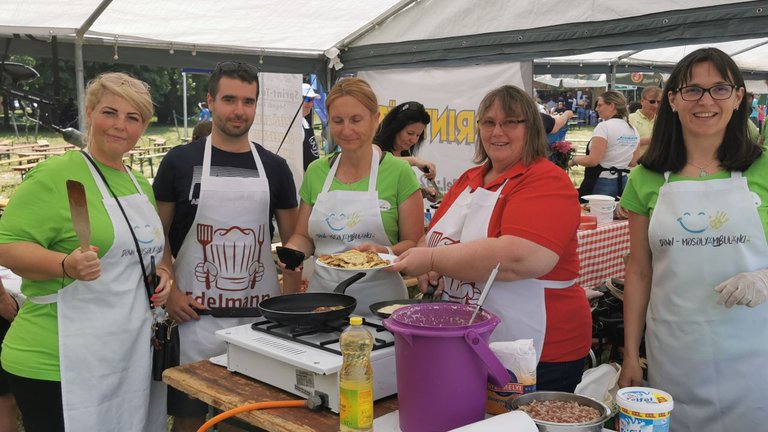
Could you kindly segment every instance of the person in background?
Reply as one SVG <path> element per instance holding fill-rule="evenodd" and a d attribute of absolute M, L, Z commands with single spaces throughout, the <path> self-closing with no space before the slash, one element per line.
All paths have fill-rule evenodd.
<path fill-rule="evenodd" d="M 626 183 L 629 164 L 639 141 L 637 130 L 628 121 L 627 102 L 623 95 L 616 91 L 607 91 L 598 97 L 596 110 L 603 121 L 595 127 L 592 138 L 587 146 L 587 154 L 574 157 L 569 163 L 572 166 L 581 165 L 586 167 L 583 181 L 579 189 L 579 197 L 592 194 L 598 194 L 612 196 L 620 196 Z"/>
<path fill-rule="evenodd" d="M 646 151 L 649 144 L 655 118 L 661 100 L 662 94 L 661 88 L 653 86 L 644 88 L 641 94 L 641 109 L 630 114 L 628 118 L 629 122 L 637 131 L 640 137 L 637 148 L 636 148 L 629 166 L 635 166 L 638 159 Z"/>
<path fill-rule="evenodd" d="M 758 111 L 759 107 L 757 98 L 755 96 L 753 92 L 747 92 L 747 101 L 750 111 L 749 116 L 749 120 L 758 128 Z"/>
<path fill-rule="evenodd" d="M 217 64 L 210 77 L 207 101 L 212 113 L 212 133 L 205 139 L 174 148 L 163 158 L 153 185 L 158 202 L 158 210 L 174 257 L 173 270 L 177 283 L 170 296 L 166 310 L 179 325 L 182 364 L 210 358 L 226 351 L 225 343 L 213 335 L 215 331 L 248 323 L 248 318 L 218 318 L 199 315 L 197 311 L 211 307 L 256 307 L 259 301 L 281 293 L 271 251 L 272 221 L 274 216 L 282 239 L 291 237 L 296 220 L 297 210 L 296 193 L 292 175 L 285 160 L 248 139 L 248 133 L 254 120 L 259 92 L 258 69 L 246 63 L 228 61 Z M 196 431 L 203 421 L 208 409 L 203 402 L 191 399 L 178 390 L 168 388 L 168 414 L 175 416 L 173 431 Z M 298 286 L 299 280 L 287 285 Z M 301 275 L 286 275 L 288 279 Z M 233 266 L 231 257 L 239 264 Z"/>
<path fill-rule="evenodd" d="M 312 88 L 309 84 L 302 83 L 302 124 L 304 136 L 303 141 L 303 166 L 305 171 L 311 162 L 319 158 L 319 151 L 315 134 L 314 129 L 312 125 L 314 101 L 321 97 Z"/>
<path fill-rule="evenodd" d="M 32 432 L 70 431 L 136 431 L 155 430 L 150 425 L 151 317 L 149 301 L 156 307 L 165 303 L 171 287 L 170 264 L 151 187 L 140 173 L 129 170 L 122 162 L 124 155 L 134 147 L 146 129 L 153 114 L 152 100 L 146 84 L 124 73 L 112 72 L 99 75 L 86 88 L 87 148 L 85 152 L 72 152 L 45 160 L 30 171 L 11 199 L 0 221 L 0 264 L 22 277 L 22 291 L 27 299 L 14 320 L 4 340 L 1 359 L 3 369 L 9 374 L 11 388 L 22 414 L 25 431 Z M 69 179 L 84 184 L 91 233 L 89 249 L 81 250 L 70 213 L 66 184 Z M 156 257 L 160 282 L 154 294 L 149 298 L 142 274 L 150 272 L 150 257 Z M 137 253 L 137 241 L 141 242 L 144 273 Z"/>
<path fill-rule="evenodd" d="M 206 137 L 211 133 L 212 129 L 212 125 L 211 121 L 204 121 L 197 124 L 193 130 L 190 142 L 193 142 L 202 139 Z"/>
<path fill-rule="evenodd" d="M 670 431 L 754 431 L 765 429 L 768 374 L 764 373 L 768 351 L 768 262 L 767 234 L 768 218 L 768 157 L 761 146 L 746 137 L 749 112 L 742 73 L 730 56 L 715 48 L 703 48 L 686 55 L 673 69 L 666 83 L 649 149 L 633 171 L 620 204 L 629 210 L 630 248 L 624 291 L 624 360 L 619 381 L 621 387 L 643 385 L 643 374 L 639 350 L 644 333 L 650 386 L 669 392 L 675 399 Z"/>
<path fill-rule="evenodd" d="M 515 86 L 503 86 L 488 93 L 477 108 L 478 136 L 474 162 L 482 165 L 467 170 L 447 192 L 430 225 L 428 233 L 419 240 L 418 247 L 406 250 L 389 270 L 419 277 L 419 288 L 423 291 L 436 286 L 435 295 L 444 299 L 467 304 L 476 304 L 485 287 L 484 283 L 497 263 L 501 264 L 494 286 L 482 307 L 501 317 L 501 323 L 492 334 L 491 340 L 503 341 L 532 338 L 540 361 L 537 368 L 537 389 L 572 392 L 581 379 L 585 358 L 591 346 L 591 315 L 584 289 L 575 282 L 578 276 L 577 233 L 581 210 L 571 180 L 565 172 L 546 159 L 547 142 L 535 103 L 527 93 Z"/>
<path fill-rule="evenodd" d="M 200 110 L 200 113 L 198 117 L 198 122 L 200 123 L 208 121 L 211 121 L 211 113 L 209 109 L 207 104 L 205 102 L 201 102 L 197 104 Z"/>
<path fill-rule="evenodd" d="M 18 428 L 18 423 L 17 406 L 13 395 L 10 389 L 8 373 L 0 368 L 0 432 L 17 432 Z M 19 306 L 15 298 L 11 296 L 0 280 L 0 343 L 3 341 L 12 322 L 17 315 Z M 0 346 L 0 358 L 2 352 Z M 0 367 L 3 365 L 0 360 Z"/>
<path fill-rule="evenodd" d="M 409 164 L 380 149 L 372 143 L 379 119 L 378 104 L 375 94 L 367 82 L 358 78 L 344 78 L 336 83 L 327 96 L 326 103 L 329 116 L 330 133 L 343 152 L 320 158 L 309 166 L 300 190 L 301 202 L 298 221 L 294 234 L 284 246 L 301 251 L 307 256 L 341 253 L 353 248 L 400 255 L 415 244 L 423 232 L 424 209 L 417 179 Z M 363 279 L 351 285 L 345 292 L 357 299 L 356 315 L 372 316 L 368 305 L 379 301 L 404 299 L 409 296 L 400 274 L 379 271 L 369 274 Z M 315 292 L 330 292 L 343 280 L 349 277 L 348 272 L 315 266 L 308 289 Z M 285 269 L 284 273 L 299 273 Z"/>
<path fill-rule="evenodd" d="M 378 130 L 373 140 L 374 144 L 378 145 L 382 150 L 391 153 L 396 157 L 405 160 L 409 165 L 419 169 L 427 180 L 432 181 L 436 178 L 436 168 L 435 164 L 414 156 L 424 141 L 424 134 L 426 126 L 430 123 L 431 119 L 423 104 L 413 101 L 400 104 L 391 109 L 379 126 Z M 422 195 L 433 202 L 437 192 L 432 187 L 422 186 Z"/>

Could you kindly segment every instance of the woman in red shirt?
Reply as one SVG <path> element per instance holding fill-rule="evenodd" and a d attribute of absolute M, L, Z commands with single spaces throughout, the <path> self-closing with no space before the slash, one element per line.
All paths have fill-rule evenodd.
<path fill-rule="evenodd" d="M 580 213 L 576 190 L 566 173 L 546 159 L 546 138 L 535 102 L 523 91 L 513 86 L 504 86 L 487 93 L 477 111 L 478 137 L 474 162 L 480 165 L 465 172 L 447 193 L 419 247 L 404 252 L 390 270 L 418 276 L 420 289 L 425 292 L 430 284 L 445 299 L 468 304 L 476 303 L 493 268 L 500 262 L 500 269 L 492 290 L 483 306 L 503 320 L 491 336 L 492 340 L 533 339 L 540 360 L 537 370 L 537 390 L 573 391 L 580 381 L 586 356 L 591 344 L 591 315 L 584 291 L 575 281 L 578 276 L 577 235 Z"/>

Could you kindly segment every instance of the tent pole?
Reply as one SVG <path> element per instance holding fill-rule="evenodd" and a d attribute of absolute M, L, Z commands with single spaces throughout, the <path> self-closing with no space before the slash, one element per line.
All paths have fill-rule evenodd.
<path fill-rule="evenodd" d="M 616 82 L 616 63 L 612 63 L 611 66 L 610 75 L 610 79 L 608 80 L 609 86 L 608 90 L 612 90 L 615 88 Z"/>
<path fill-rule="evenodd" d="M 182 71 L 182 77 L 183 85 L 182 83 L 183 91 L 183 114 L 184 136 L 184 142 L 187 142 L 188 134 L 188 113 L 187 104 L 188 100 L 187 89 L 187 76 L 186 72 Z"/>
<path fill-rule="evenodd" d="M 84 81 L 84 75 L 83 56 L 82 52 L 83 46 L 83 42 L 82 37 L 77 37 L 75 44 L 75 61 L 76 83 L 77 94 L 78 116 L 78 129 L 82 132 L 86 132 L 85 119 L 85 97 L 84 90 L 85 86 Z"/>

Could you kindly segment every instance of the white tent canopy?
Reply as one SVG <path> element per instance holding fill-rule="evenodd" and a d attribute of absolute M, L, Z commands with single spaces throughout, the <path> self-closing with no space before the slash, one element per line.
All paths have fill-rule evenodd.
<path fill-rule="evenodd" d="M 568 65 L 569 70 L 553 70 L 535 73 L 614 73 L 617 64 L 609 60 L 644 49 L 654 49 L 650 57 L 637 58 L 637 62 L 664 59 L 673 64 L 688 48 L 667 48 L 677 46 L 753 39 L 752 49 L 730 51 L 744 68 L 758 72 L 768 72 L 766 49 L 768 1 L 760 0 L 668 0 L 621 1 L 611 0 L 588 0 L 579 2 L 504 0 L 261 0 L 194 2 L 179 0 L 30 0 L 3 0 L 0 18 L 0 60 L 10 53 L 75 59 L 78 88 L 83 88 L 83 60 L 208 69 L 224 58 L 255 63 L 265 72 L 316 73 L 326 82 L 327 65 L 345 71 L 520 61 L 547 59 L 552 63 L 558 56 L 608 53 L 606 58 L 596 60 L 597 70 L 574 70 L 574 63 Z M 587 56 L 578 61 L 586 69 Z"/>
<path fill-rule="evenodd" d="M 189 67 L 210 67 L 217 59 L 244 56 L 267 72 L 318 72 L 328 59 L 322 53 L 335 48 L 341 51 L 340 59 L 350 70 L 447 62 L 471 63 L 528 60 L 601 51 L 615 51 L 768 37 L 768 1 L 723 0 L 646 0 L 642 2 L 593 0 L 579 2 L 503 0 L 282 0 L 191 2 L 182 0 L 61 0 L 4 0 L 0 20 L 0 37 L 11 45 L 0 44 L 0 52 L 50 55 L 50 42 L 53 37 L 64 44 L 81 43 L 86 60 L 112 62 L 116 44 L 120 62 Z M 744 58 L 744 64 L 759 70 L 768 70 L 768 55 L 754 61 Z M 74 50 L 60 49 L 60 57 L 72 57 Z M 669 52 L 670 62 L 681 56 Z"/>

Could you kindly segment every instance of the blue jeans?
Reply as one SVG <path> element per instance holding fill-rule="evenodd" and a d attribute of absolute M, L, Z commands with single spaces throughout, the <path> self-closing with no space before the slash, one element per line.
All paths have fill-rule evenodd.
<path fill-rule="evenodd" d="M 592 192 L 594 194 L 606 195 L 615 197 L 619 195 L 618 193 L 617 180 L 614 178 L 599 178 L 596 182 Z M 626 187 L 628 177 L 625 174 L 622 179 L 623 187 Z"/>
<path fill-rule="evenodd" d="M 540 362 L 537 367 L 537 378 L 536 391 L 560 391 L 573 393 L 576 387 L 581 381 L 585 364 L 585 358 L 579 360 L 567 362 Z"/>

